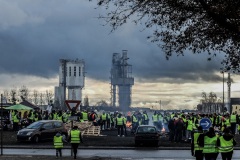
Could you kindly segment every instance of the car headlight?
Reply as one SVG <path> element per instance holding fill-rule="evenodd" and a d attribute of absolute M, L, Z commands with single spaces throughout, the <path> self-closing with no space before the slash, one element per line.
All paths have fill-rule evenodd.
<path fill-rule="evenodd" d="M 30 135 L 34 132 L 29 132 L 25 135 Z"/>

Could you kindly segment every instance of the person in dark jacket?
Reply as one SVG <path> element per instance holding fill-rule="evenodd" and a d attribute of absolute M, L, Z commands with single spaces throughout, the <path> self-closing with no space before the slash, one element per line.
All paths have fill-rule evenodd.
<path fill-rule="evenodd" d="M 233 151 L 233 146 L 237 145 L 236 144 L 236 142 L 234 138 L 234 135 L 230 133 L 230 128 L 225 128 L 223 132 L 223 135 L 219 137 L 217 141 L 217 145 L 219 148 L 219 152 L 221 153 L 222 159 L 223 160 L 230 160 L 232 159 Z"/>
<path fill-rule="evenodd" d="M 174 141 L 175 129 L 174 123 L 174 119 L 170 119 L 168 124 L 169 134 L 169 141 L 173 142 Z"/>
<path fill-rule="evenodd" d="M 202 147 L 203 147 L 203 152 L 205 159 L 206 160 L 216 160 L 218 155 L 217 140 L 218 139 L 213 128 L 214 127 L 210 127 L 208 133 L 207 131 L 204 135 L 204 133 L 200 135 L 199 136 L 198 140 L 197 141 L 199 146 Z"/>
<path fill-rule="evenodd" d="M 175 127 L 175 142 L 178 143 L 182 141 L 183 130 L 184 128 L 184 123 L 182 119 L 183 118 L 179 118 L 176 120 Z"/>

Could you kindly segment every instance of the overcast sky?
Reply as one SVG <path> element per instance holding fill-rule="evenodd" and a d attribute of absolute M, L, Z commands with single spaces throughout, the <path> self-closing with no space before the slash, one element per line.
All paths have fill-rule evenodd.
<path fill-rule="evenodd" d="M 24 85 L 31 90 L 37 89 L 43 92 L 46 90 L 54 90 L 54 86 L 58 86 L 58 75 L 59 59 L 84 59 L 86 66 L 86 82 L 83 91 L 83 97 L 88 96 L 90 100 L 90 104 L 102 100 L 110 101 L 110 87 L 109 83 L 112 55 L 114 53 L 120 53 L 124 50 L 128 50 L 129 63 L 133 65 L 133 75 L 135 79 L 135 83 L 132 89 L 132 106 L 160 107 L 157 101 L 161 100 L 162 108 L 194 108 L 199 102 L 203 91 L 208 93 L 212 91 L 216 93 L 221 97 L 223 88 L 222 81 L 222 76 L 219 70 L 222 55 L 209 62 L 206 54 L 194 55 L 190 52 L 186 51 L 184 57 L 172 57 L 167 61 L 161 49 L 147 40 L 147 36 L 151 34 L 151 30 L 141 30 L 145 27 L 140 25 L 137 26 L 130 22 L 120 28 L 114 32 L 110 34 L 111 28 L 104 21 L 97 18 L 99 15 L 105 13 L 103 8 L 93 9 L 97 7 L 96 2 L 91 2 L 85 0 L 0 0 L 0 64 L 0 92 L 14 87 L 19 88 Z M 239 77 L 233 74 L 232 95 L 239 98 Z"/>

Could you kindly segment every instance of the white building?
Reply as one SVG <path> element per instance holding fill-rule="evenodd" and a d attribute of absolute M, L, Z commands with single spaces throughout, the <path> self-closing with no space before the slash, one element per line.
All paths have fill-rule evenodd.
<path fill-rule="evenodd" d="M 76 59 L 77 60 L 72 60 L 60 59 L 59 74 L 59 86 L 55 87 L 55 107 L 57 107 L 61 109 L 66 109 L 65 106 L 65 100 L 78 100 L 82 101 L 82 88 L 84 87 L 85 81 L 85 64 L 84 60 L 80 60 Z"/>

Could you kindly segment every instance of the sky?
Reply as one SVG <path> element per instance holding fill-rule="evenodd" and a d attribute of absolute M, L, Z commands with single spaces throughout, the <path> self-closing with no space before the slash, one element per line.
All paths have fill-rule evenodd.
<path fill-rule="evenodd" d="M 105 14 L 105 9 L 97 7 L 96 1 L 92 2 L 84 0 L 0 0 L 0 92 L 14 88 L 19 88 L 24 85 L 31 91 L 36 90 L 43 93 L 47 90 L 54 92 L 54 87 L 58 85 L 58 77 L 59 59 L 83 59 L 86 65 L 85 68 L 86 73 L 85 86 L 82 91 L 83 97 L 88 96 L 90 105 L 94 105 L 99 101 L 104 100 L 109 102 L 110 98 L 110 72 L 113 53 L 122 53 L 122 50 L 127 50 L 129 59 L 127 62 L 133 66 L 132 74 L 135 80 L 132 89 L 132 107 L 149 107 L 157 109 L 161 107 L 161 109 L 194 109 L 200 103 L 202 91 L 208 93 L 212 92 L 216 93 L 219 98 L 223 97 L 223 76 L 220 72 L 221 62 L 223 55 L 219 55 L 211 61 L 207 61 L 207 54 L 196 54 L 186 51 L 184 56 L 174 56 L 167 60 L 165 59 L 164 52 L 155 44 L 148 41 L 146 37 L 152 34 L 151 30 L 143 30 L 145 26 L 136 25 L 130 21 L 112 33 L 111 28 L 101 19 L 96 18 L 101 14 Z M 231 74 L 232 81 L 231 90 L 231 97 L 240 97 L 240 91 L 239 86 L 240 82 L 239 75 Z M 224 83 L 225 89 L 225 98 L 227 95 L 227 83 Z"/>

